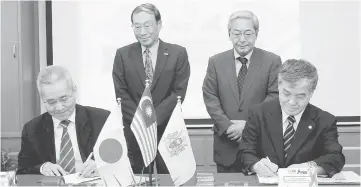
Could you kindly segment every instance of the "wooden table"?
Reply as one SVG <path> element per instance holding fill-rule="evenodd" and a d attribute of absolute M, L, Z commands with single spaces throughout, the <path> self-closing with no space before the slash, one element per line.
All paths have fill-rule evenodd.
<path fill-rule="evenodd" d="M 256 176 L 246 176 L 240 173 L 196 173 L 187 183 L 182 186 L 232 186 L 236 185 L 237 186 L 262 186 L 257 181 Z M 61 177 L 48 177 L 40 175 L 18 175 L 18 182 L 19 186 L 57 186 L 57 181 Z M 158 177 L 158 186 L 174 186 L 170 175 L 159 174 Z M 203 174 L 210 175 L 214 177 L 214 182 L 202 182 L 202 178 L 200 176 Z M 332 185 L 335 186 L 349 186 L 349 185 Z M 87 184 L 81 186 L 92 186 Z M 269 187 L 272 185 L 267 185 L 265 186 Z M 276 186 L 278 185 L 273 185 Z M 355 185 L 350 185 L 351 186 Z"/>
<path fill-rule="evenodd" d="M 213 174 L 214 180 L 214 185 L 220 186 L 224 186 L 225 183 L 235 181 L 241 181 L 237 183 L 241 183 L 241 184 L 245 183 L 249 186 L 254 186 L 258 185 L 257 181 L 255 176 L 244 176 L 243 174 L 239 173 L 229 173 L 227 174 Z M 57 182 L 60 177 L 49 177 L 41 175 L 17 175 L 18 181 L 18 185 L 21 186 L 56 186 Z M 167 175 L 162 174 L 158 175 L 158 184 L 161 186 L 172 186 L 173 184 L 171 177 L 168 175 Z M 187 186 L 206 185 L 206 183 L 201 181 L 197 176 L 199 175 L 195 174 L 187 183 L 182 186 Z"/>

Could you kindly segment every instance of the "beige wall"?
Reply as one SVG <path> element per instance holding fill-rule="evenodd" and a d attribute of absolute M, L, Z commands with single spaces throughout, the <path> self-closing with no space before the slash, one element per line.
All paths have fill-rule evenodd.
<path fill-rule="evenodd" d="M 162 15 L 163 27 L 159 36 L 166 41 L 184 45 L 187 49 L 191 67 L 191 75 L 183 108 L 185 119 L 210 118 L 204 106 L 201 88 L 209 57 L 232 47 L 227 35 L 227 26 L 228 16 L 233 12 L 240 9 L 251 9 L 259 16 L 260 28 L 256 46 L 272 51 L 280 55 L 283 61 L 289 58 L 304 58 L 315 64 L 319 71 L 320 77 L 318 87 L 311 102 L 323 109 L 337 116 L 359 116 L 360 110 L 360 50 L 359 42 L 360 36 L 359 1 L 324 1 L 280 0 L 240 1 L 234 0 L 224 1 L 214 1 L 200 0 L 195 3 L 191 0 L 180 1 L 176 3 L 164 0 L 152 1 L 159 8 Z M 78 85 L 78 96 L 80 104 L 96 106 L 102 108 L 111 109 L 114 102 L 114 90 L 111 75 L 112 65 L 116 49 L 135 41 L 131 27 L 130 16 L 132 9 L 143 1 L 135 0 L 131 2 L 82 2 L 78 1 L 58 2 L 53 2 L 54 63 L 64 65 L 69 69 Z M 65 24 L 72 27 L 71 33 L 67 28 Z M 176 5 L 177 9 L 168 8 Z M 207 3 L 207 10 L 203 5 Z"/>

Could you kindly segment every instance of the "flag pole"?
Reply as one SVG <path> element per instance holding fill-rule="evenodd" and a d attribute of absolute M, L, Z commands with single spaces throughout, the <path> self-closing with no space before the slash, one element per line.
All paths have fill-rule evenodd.
<path fill-rule="evenodd" d="M 156 159 L 154 160 L 154 164 L 155 178 L 155 186 L 158 186 L 158 181 L 157 174 L 158 174 L 156 166 Z"/>
<path fill-rule="evenodd" d="M 151 162 L 149 166 L 148 165 L 149 175 L 149 183 L 151 187 L 152 185 L 152 164 L 155 162 Z M 150 80 L 148 79 L 145 80 L 146 87 L 149 87 L 150 85 Z"/>
<path fill-rule="evenodd" d="M 149 168 L 149 183 L 151 187 L 152 185 L 152 166 L 151 168 L 152 164 L 153 163 L 150 164 L 148 170 Z"/>

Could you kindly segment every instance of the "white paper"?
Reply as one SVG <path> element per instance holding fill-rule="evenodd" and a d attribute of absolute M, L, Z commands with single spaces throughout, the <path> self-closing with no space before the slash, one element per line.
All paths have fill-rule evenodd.
<path fill-rule="evenodd" d="M 335 179 L 335 177 L 330 178 L 320 177 L 317 178 L 318 182 L 318 184 L 360 184 L 360 176 L 354 172 L 352 171 L 341 171 L 340 174 L 344 175 L 344 179 Z M 260 184 L 277 184 L 278 182 L 278 176 L 272 177 L 260 177 L 258 174 L 257 177 Z"/>
<path fill-rule="evenodd" d="M 81 174 L 79 173 L 74 173 L 72 174 L 71 174 L 63 176 L 63 177 L 65 184 L 76 184 L 88 182 L 93 181 L 99 180 L 102 178 L 100 177 L 86 178 L 78 176 Z"/>

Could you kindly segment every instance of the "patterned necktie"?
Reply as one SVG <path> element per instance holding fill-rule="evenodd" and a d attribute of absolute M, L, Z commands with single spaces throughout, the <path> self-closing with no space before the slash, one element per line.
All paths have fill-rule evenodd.
<path fill-rule="evenodd" d="M 144 53 L 145 53 L 145 69 L 146 79 L 150 81 L 150 83 L 152 82 L 153 78 L 153 68 L 152 61 L 149 49 L 147 48 Z"/>
<path fill-rule="evenodd" d="M 248 60 L 247 59 L 247 58 L 242 57 L 238 57 L 237 60 L 239 60 L 242 64 L 241 69 L 239 71 L 238 75 L 237 80 L 239 91 L 239 96 L 241 99 L 241 96 L 242 90 L 246 75 L 247 75 L 247 65 L 246 65 Z"/>
<path fill-rule="evenodd" d="M 63 128 L 63 133 L 61 141 L 60 152 L 60 156 L 58 164 L 66 171 L 70 173 L 74 173 L 75 171 L 75 162 L 74 153 L 71 141 L 67 129 L 70 122 L 69 120 L 64 120 L 63 122 L 62 120 L 60 124 Z"/>
<path fill-rule="evenodd" d="M 296 120 L 295 120 L 294 116 L 290 115 L 287 119 L 288 123 L 288 125 L 285 132 L 283 137 L 284 143 L 284 153 L 285 159 L 287 158 L 289 147 L 290 149 L 291 143 L 291 142 L 295 134 L 295 131 L 293 125 L 294 124 Z"/>

